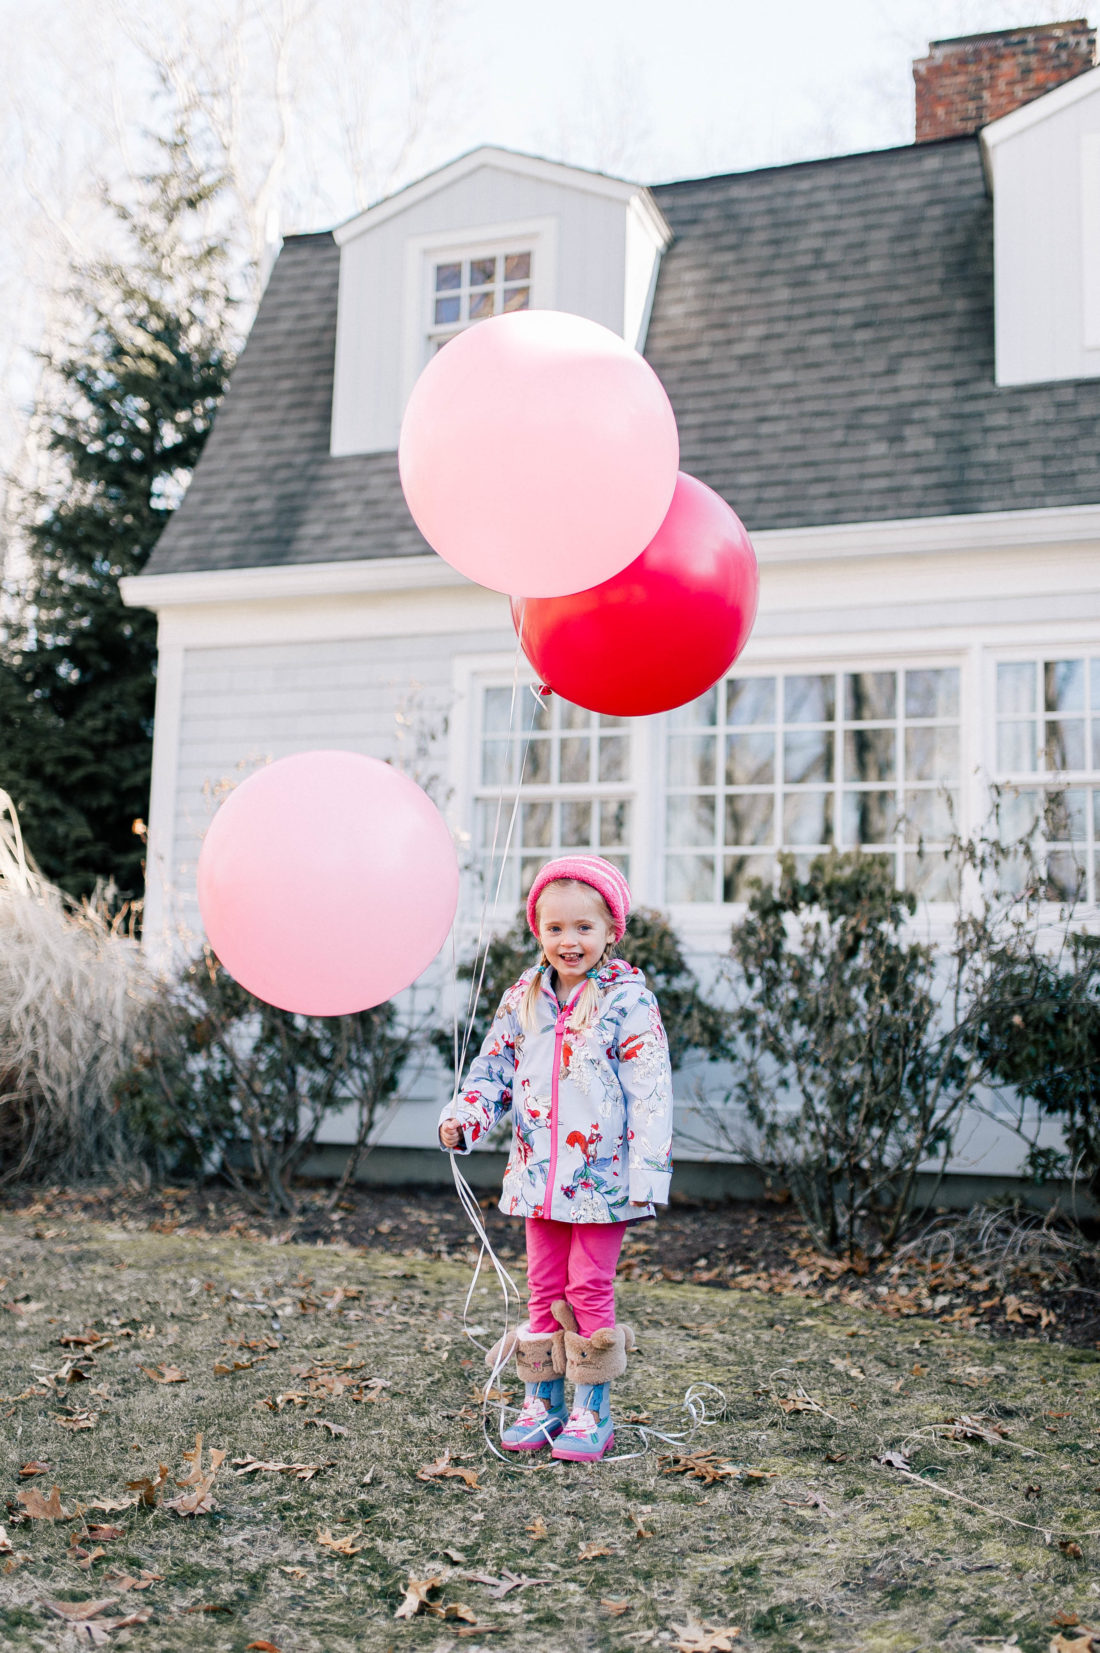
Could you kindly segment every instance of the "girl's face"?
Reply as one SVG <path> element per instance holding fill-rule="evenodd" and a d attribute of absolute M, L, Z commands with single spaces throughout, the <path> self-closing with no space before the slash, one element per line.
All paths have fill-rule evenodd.
<path fill-rule="evenodd" d="M 588 970 L 597 964 L 614 933 L 611 917 L 602 897 L 591 886 L 579 883 L 554 883 L 547 886 L 539 899 L 537 913 L 541 945 L 563 988 L 570 990 L 583 980 Z"/>

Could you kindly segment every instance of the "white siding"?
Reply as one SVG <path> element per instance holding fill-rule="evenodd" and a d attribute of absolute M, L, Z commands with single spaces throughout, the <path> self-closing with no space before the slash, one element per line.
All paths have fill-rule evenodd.
<path fill-rule="evenodd" d="M 423 281 L 432 251 L 485 238 L 497 240 L 514 224 L 518 244 L 524 241 L 524 226 L 536 232 L 534 304 L 541 308 L 557 308 L 588 317 L 622 334 L 626 323 L 627 203 L 591 191 L 512 172 L 498 165 L 485 165 L 348 240 L 342 245 L 331 451 L 336 455 L 395 450 L 405 402 L 423 362 Z M 648 287 L 654 254 L 635 233 L 640 272 L 635 283 Z M 631 318 L 636 332 L 644 305 L 631 293 Z"/>
<path fill-rule="evenodd" d="M 1014 385 L 1100 376 L 1100 74 L 1093 70 L 1096 88 L 992 146 L 995 260 L 996 374 L 999 385 Z"/>

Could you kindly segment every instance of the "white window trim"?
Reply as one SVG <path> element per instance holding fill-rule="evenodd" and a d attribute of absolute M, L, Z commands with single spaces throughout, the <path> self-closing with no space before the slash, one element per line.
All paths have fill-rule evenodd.
<path fill-rule="evenodd" d="M 476 777 L 481 748 L 482 690 L 491 687 L 509 687 L 515 679 L 519 696 L 539 681 L 522 655 L 517 678 L 514 654 L 502 653 L 456 656 L 453 667 L 453 708 L 449 782 L 454 802 L 454 819 L 463 849 L 473 856 L 476 824 L 475 807 L 480 790 Z M 651 748 L 663 738 L 663 731 L 656 728 L 658 720 L 629 719 L 624 730 L 629 740 L 628 779 L 620 788 L 621 795 L 631 801 L 632 829 L 630 848 L 632 897 L 635 905 L 656 904 L 652 839 L 655 810 L 645 806 L 652 794 Z M 486 923 L 493 927 L 509 922 L 515 914 L 511 902 L 486 907 Z M 556 786 L 546 789 L 556 796 L 561 788 Z"/>
<path fill-rule="evenodd" d="M 987 714 L 983 727 L 983 764 L 987 798 L 991 798 L 991 788 L 1001 781 L 1002 772 L 997 760 L 997 729 L 998 717 L 996 693 L 997 667 L 1002 664 L 1030 663 L 1039 666 L 1047 659 L 1090 657 L 1100 657 L 1100 627 L 1094 626 L 1068 634 L 1048 629 L 1033 642 L 989 647 L 985 652 L 983 679 Z M 1057 771 L 1038 769 L 1004 783 L 1029 791 L 1066 791 L 1078 789 L 1100 791 L 1100 770 L 1066 771 L 1063 779 Z M 1092 928 L 1100 914 L 1100 875 L 1099 871 L 1095 878 L 1097 901 L 1091 904 L 1081 900 L 1076 910 L 1078 915 L 1089 920 Z M 1053 924 L 1057 921 L 1059 903 L 1042 903 L 1040 910 L 1041 921 Z M 1080 715 L 1100 719 L 1100 715 L 1087 708 Z"/>
<path fill-rule="evenodd" d="M 428 359 L 428 293 L 432 268 L 436 263 L 497 255 L 504 252 L 531 251 L 532 257 L 530 308 L 539 309 L 554 308 L 557 290 L 557 218 L 548 216 L 409 237 L 406 243 L 402 356 L 402 409 L 407 401 L 418 376 Z"/>
<path fill-rule="evenodd" d="M 807 648 L 807 639 L 784 639 L 783 646 L 766 654 L 755 654 L 750 662 L 737 661 L 722 679 L 787 675 L 813 675 L 853 671 L 896 671 L 916 667 L 950 666 L 960 671 L 959 751 L 959 830 L 965 834 L 981 822 L 985 783 L 975 770 L 980 728 L 978 721 L 979 648 L 960 649 L 925 637 L 909 646 L 885 646 L 872 650 L 839 649 L 818 655 Z M 659 867 L 659 904 L 668 912 L 676 928 L 723 935 L 746 910 L 746 903 L 670 903 L 665 899 L 667 764 L 667 723 L 661 719 L 658 807 L 649 813 L 656 819 L 656 860 Z M 934 923 L 954 910 L 949 902 L 925 902 L 921 905 Z"/>

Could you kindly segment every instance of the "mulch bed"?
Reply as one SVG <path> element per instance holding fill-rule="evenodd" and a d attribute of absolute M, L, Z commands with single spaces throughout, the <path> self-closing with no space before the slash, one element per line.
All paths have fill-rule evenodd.
<path fill-rule="evenodd" d="M 891 1258 L 849 1263 L 816 1252 L 792 1205 L 779 1200 L 690 1202 L 675 1197 L 655 1223 L 638 1224 L 628 1232 L 619 1271 L 620 1278 L 694 1283 L 716 1288 L 809 1296 L 877 1310 L 893 1318 L 917 1316 L 992 1334 L 1100 1348 L 1100 1247 L 1095 1236 L 1062 1226 L 1037 1234 L 1035 1218 L 1006 1212 L 994 1234 L 982 1234 L 972 1214 L 941 1215 L 942 1238 L 920 1242 Z M 450 1190 L 356 1188 L 331 1215 L 326 1209 L 328 1192 L 316 1185 L 299 1189 L 300 1209 L 294 1219 L 265 1220 L 234 1192 L 219 1186 L 142 1191 L 110 1189 L 5 1190 L 0 1207 L 36 1219 L 40 1237 L 67 1218 L 107 1222 L 164 1233 L 226 1234 L 341 1246 L 423 1258 L 471 1257 L 474 1236 Z M 522 1222 L 499 1213 L 493 1196 L 481 1200 L 483 1219 L 494 1247 L 506 1262 L 523 1257 Z"/>

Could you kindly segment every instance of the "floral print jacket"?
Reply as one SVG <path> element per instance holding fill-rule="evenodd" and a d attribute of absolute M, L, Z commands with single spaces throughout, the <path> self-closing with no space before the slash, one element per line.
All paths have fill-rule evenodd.
<path fill-rule="evenodd" d="M 439 1119 L 457 1118 L 465 1138 L 460 1152 L 469 1152 L 510 1107 L 514 1133 L 499 1207 L 507 1214 L 585 1223 L 610 1223 L 652 1216 L 654 1204 L 667 1203 L 671 1173 L 672 1091 L 667 1042 L 655 996 L 646 988 L 644 974 L 622 959 L 611 959 L 599 971 L 600 1006 L 598 1020 L 581 1033 L 565 1025 L 580 987 L 563 1008 L 544 979 L 534 1027 L 523 1030 L 519 1008 L 534 969 L 528 971 L 507 991 L 453 1109 L 449 1103 Z"/>

